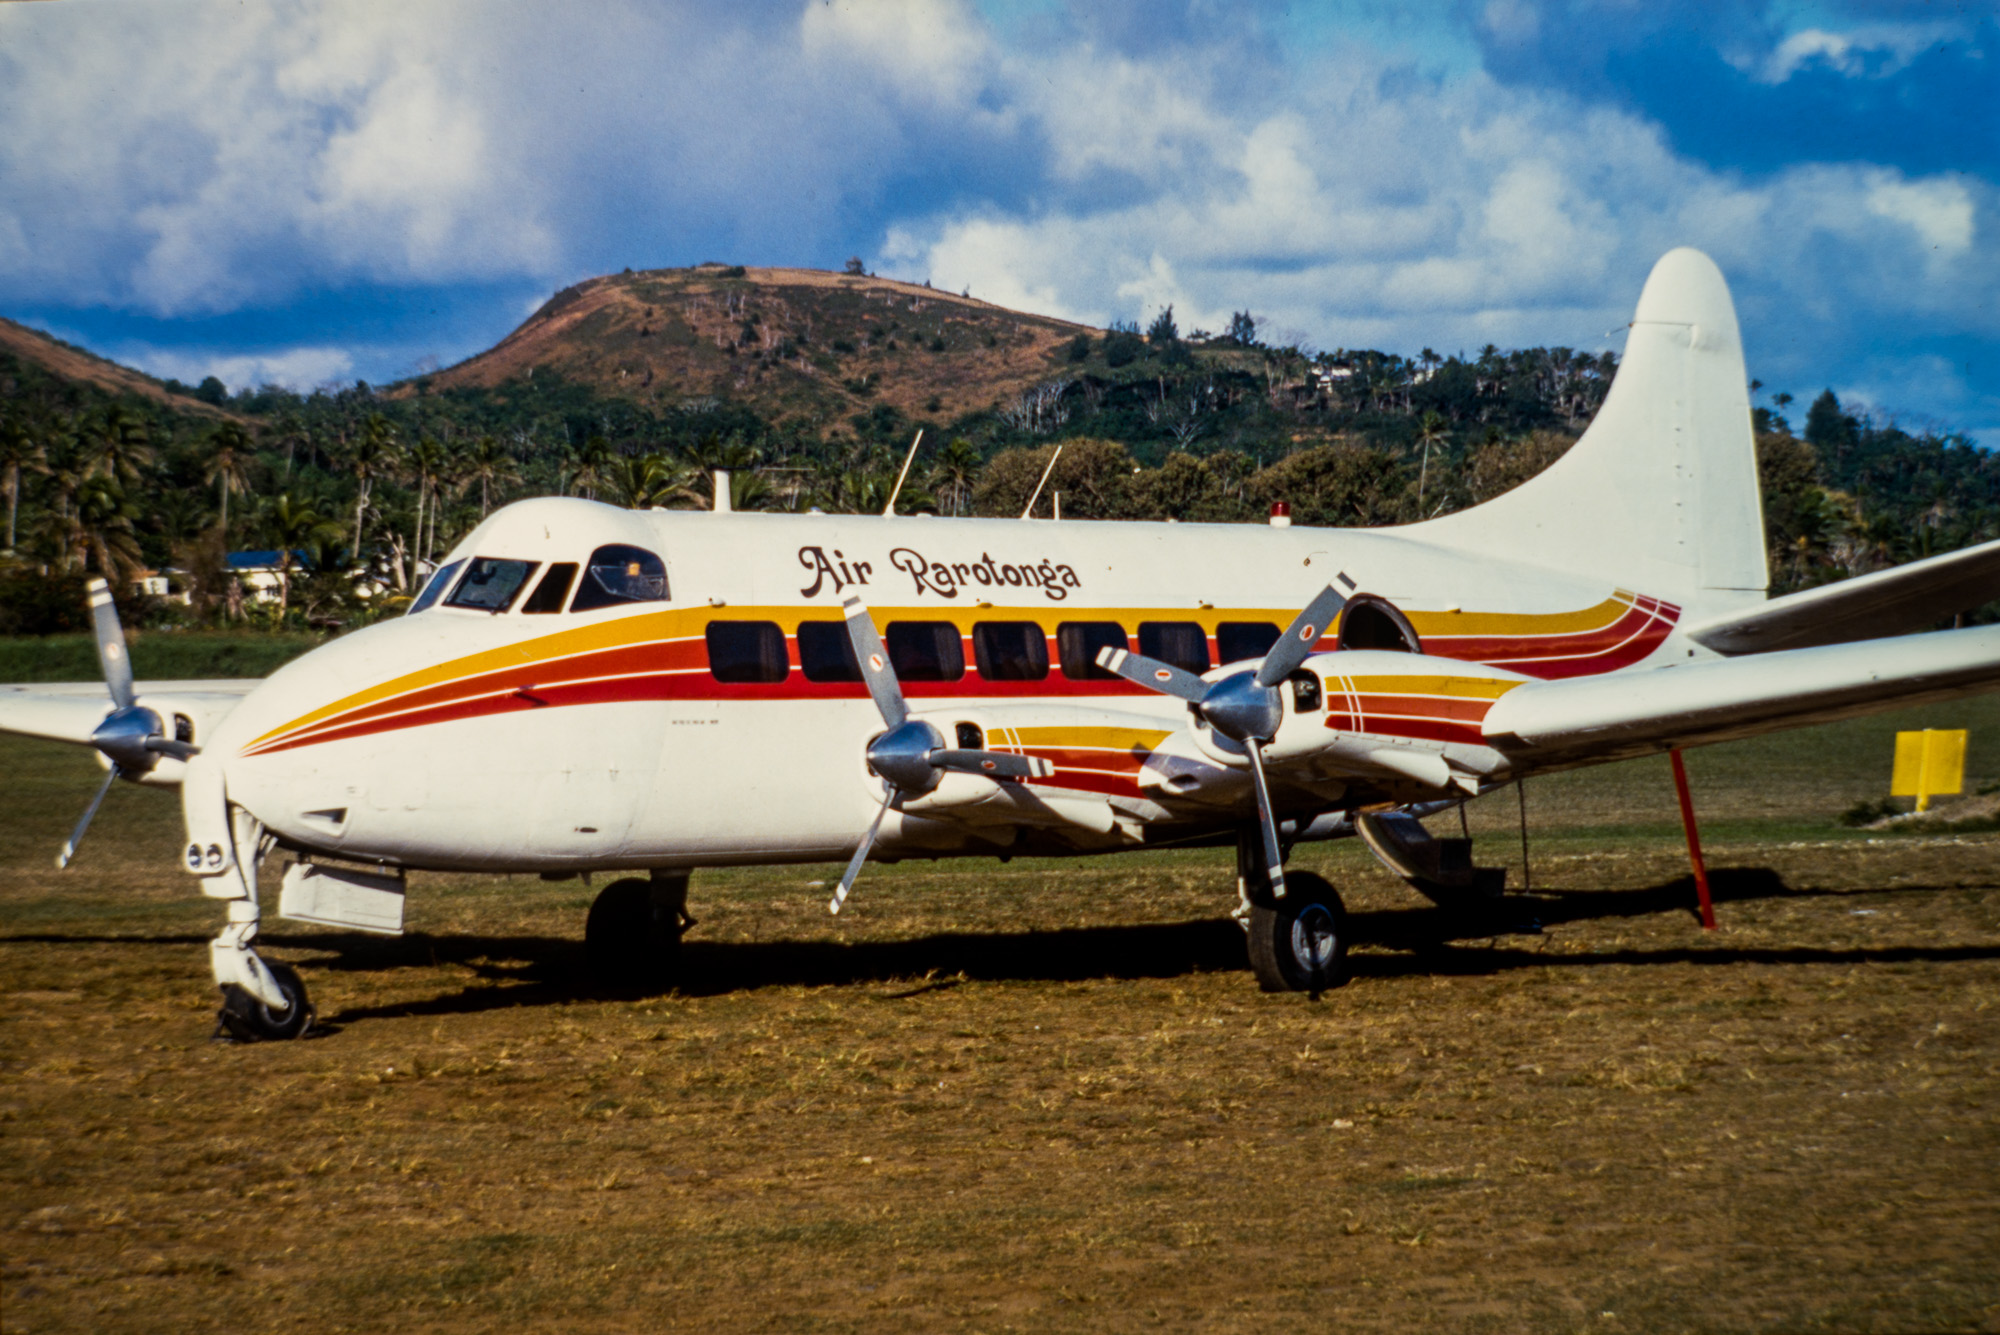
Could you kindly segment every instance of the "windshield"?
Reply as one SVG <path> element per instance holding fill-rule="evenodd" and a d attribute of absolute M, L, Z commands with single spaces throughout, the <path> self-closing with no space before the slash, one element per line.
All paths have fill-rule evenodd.
<path fill-rule="evenodd" d="M 435 572 L 412 603 L 407 614 L 412 615 L 425 610 L 437 602 L 445 590 L 449 587 L 464 563 L 460 561 L 449 563 Z"/>
<path fill-rule="evenodd" d="M 446 605 L 496 613 L 504 612 L 510 605 L 539 563 L 529 561 L 480 557 L 470 561 L 465 575 L 446 601 Z"/>
<path fill-rule="evenodd" d="M 599 548 L 592 554 L 579 590 L 571 606 L 572 613 L 624 603 L 668 601 L 668 591 L 665 567 L 660 557 L 644 549 L 624 544 L 611 544 Z"/>

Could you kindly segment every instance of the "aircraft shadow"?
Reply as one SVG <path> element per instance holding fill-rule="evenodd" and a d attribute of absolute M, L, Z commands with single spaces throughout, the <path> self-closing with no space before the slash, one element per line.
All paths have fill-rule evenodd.
<path fill-rule="evenodd" d="M 1176 978 L 1206 972 L 1247 972 L 1242 933 L 1229 918 L 1218 917 L 1171 923 L 986 933 L 941 933 L 895 941 L 705 942 L 698 933 L 684 945 L 680 993 L 707 996 L 785 986 L 891 987 L 875 999 L 897 1000 L 955 986 L 962 980 L 1040 982 Z M 1549 953 L 1535 935 L 1544 926 L 1695 912 L 1692 880 L 1685 877 L 1646 888 L 1611 890 L 1543 890 L 1450 909 L 1423 904 L 1350 913 L 1350 943 L 1369 948 L 1350 957 L 1356 978 L 1495 975 L 1515 970 L 1685 963 L 1720 965 L 1753 962 L 1797 965 L 2000 959 L 2000 947 L 1730 947 L 1726 935 L 1683 947 L 1625 949 L 1584 954 Z M 413 935 L 390 939 L 336 932 L 294 931 L 275 923 L 267 942 L 279 952 L 311 951 L 307 972 L 379 973 L 451 963 L 474 976 L 465 988 L 426 999 L 358 1006 L 322 1017 L 329 1026 L 393 1016 L 464 1014 L 606 996 L 635 996 L 594 986 L 580 940 L 550 936 Z M 1839 897 L 1839 891 L 1794 891 L 1770 868 L 1738 868 L 1713 871 L 1710 884 L 1717 907 L 1766 899 Z M 28 933 L 0 937 L 0 951 L 34 945 L 201 946 L 205 935 Z"/>
<path fill-rule="evenodd" d="M 679 993 L 703 997 L 782 986 L 888 986 L 877 1000 L 899 1000 L 955 986 L 962 980 L 1042 982 L 1172 978 L 1207 972 L 1247 972 L 1242 932 L 1226 916 L 1173 923 L 1001 933 L 942 933 L 889 942 L 686 942 Z M 1541 892 L 1506 897 L 1481 913 L 1428 906 L 1355 912 L 1348 919 L 1353 945 L 1382 947 L 1350 957 L 1356 978 L 1495 975 L 1518 970 L 1616 965 L 1777 963 L 1797 965 L 2000 959 L 2000 947 L 1729 947 L 1723 938 L 1685 947 L 1637 948 L 1586 954 L 1550 954 L 1522 927 L 1531 914 L 1541 926 L 1682 912 L 1694 917 L 1693 882 L 1686 877 L 1639 890 Z M 337 952 L 311 967 L 368 971 L 449 960 L 473 971 L 481 982 L 458 992 L 421 1001 L 352 1008 L 326 1019 L 338 1023 L 393 1016 L 453 1014 L 567 1002 L 586 996 L 634 996 L 592 987 L 580 942 L 548 937 L 444 937 L 360 942 L 350 936 L 286 937 L 285 944 Z M 1711 893 L 1718 906 L 1770 898 L 1837 898 L 1838 891 L 1793 891 L 1770 869 L 1752 868 L 1712 872 Z"/>

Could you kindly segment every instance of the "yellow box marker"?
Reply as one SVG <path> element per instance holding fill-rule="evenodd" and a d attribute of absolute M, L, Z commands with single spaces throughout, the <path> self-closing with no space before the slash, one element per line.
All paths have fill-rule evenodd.
<path fill-rule="evenodd" d="M 1968 734 L 1966 730 L 1927 730 L 1897 733 L 1891 792 L 1892 796 L 1915 796 L 1917 811 L 1927 811 L 1931 795 L 1957 795 L 1963 791 L 1964 760 Z"/>

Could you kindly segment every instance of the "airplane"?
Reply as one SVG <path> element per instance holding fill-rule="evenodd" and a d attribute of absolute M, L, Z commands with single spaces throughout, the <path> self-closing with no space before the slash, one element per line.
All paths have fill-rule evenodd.
<path fill-rule="evenodd" d="M 244 1040 L 298 1038 L 314 1016 L 298 971 L 259 954 L 260 864 L 282 851 L 281 916 L 368 932 L 401 932 L 408 871 L 622 875 L 597 894 L 584 928 L 589 957 L 606 978 L 664 988 L 674 977 L 692 868 L 848 861 L 828 906 L 840 913 L 868 860 L 1079 855 L 1205 844 L 1237 848 L 1236 916 L 1261 988 L 1319 993 L 1345 978 L 1346 926 L 1337 889 L 1284 863 L 1298 842 L 1355 835 L 1434 899 L 1479 892 L 1459 841 L 1432 840 L 1418 819 L 1531 776 L 1994 689 L 2000 682 L 2000 628 L 1926 629 L 2000 594 L 2000 541 L 1772 599 L 1744 364 L 1732 299 L 1714 262 L 1685 247 L 1658 260 L 1639 298 L 1622 366 L 1584 437 L 1545 473 L 1482 505 L 1424 522 L 1373 530 L 1270 526 L 726 512 L 629 510 L 574 498 L 527 499 L 498 510 L 455 546 L 404 615 L 332 640 L 259 682 L 135 682 L 108 589 L 90 595 L 106 686 L 0 687 L 0 730 L 94 746 L 108 774 L 57 862 L 67 865 L 113 781 L 180 787 L 186 833 L 180 861 L 227 913 L 210 953 L 223 1033 Z"/>

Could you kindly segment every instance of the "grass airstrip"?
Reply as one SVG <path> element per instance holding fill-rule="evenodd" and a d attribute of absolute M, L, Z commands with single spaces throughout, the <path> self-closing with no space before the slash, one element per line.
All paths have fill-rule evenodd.
<path fill-rule="evenodd" d="M 1897 727 L 1970 726 L 1972 782 L 2000 780 L 2000 700 L 1990 698 L 1693 753 L 1722 930 L 1699 931 L 1665 763 L 1648 760 L 1529 784 L 1532 891 L 1524 893 L 1515 793 L 1489 796 L 1469 813 L 1482 862 L 1510 864 L 1514 911 L 1540 934 L 1468 934 L 1345 844 L 1305 847 L 1296 859 L 1342 886 L 1352 913 L 1354 981 L 1319 999 L 1258 994 L 1229 921 L 1231 865 L 1221 851 L 1054 863 L 914 863 L 870 869 L 841 919 L 825 915 L 827 867 L 697 873 L 684 988 L 644 999 L 594 991 L 580 951 L 589 888 L 528 878 L 414 877 L 409 936 L 385 941 L 268 919 L 271 953 L 303 969 L 324 1028 L 303 1043 L 238 1047 L 213 1042 L 205 943 L 222 918 L 178 869 L 175 795 L 119 786 L 69 873 L 50 861 L 99 774 L 91 757 L 54 745 L 0 740 L 0 1323 L 8 1331 L 1106 1330 L 1901 1331 L 2000 1329 L 2000 834 L 1857 834 L 1833 817 L 1884 790 Z"/>

